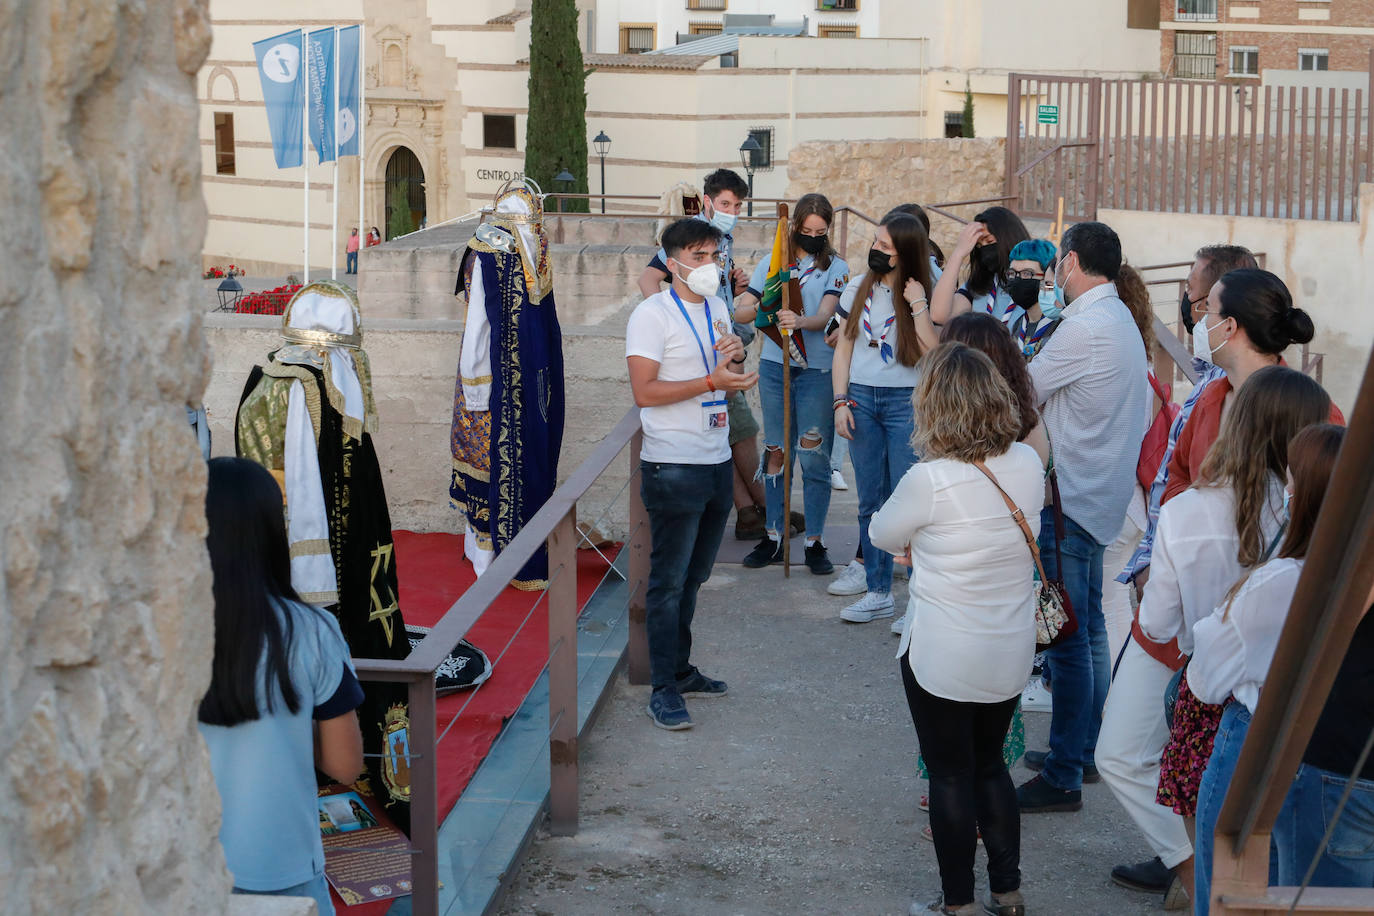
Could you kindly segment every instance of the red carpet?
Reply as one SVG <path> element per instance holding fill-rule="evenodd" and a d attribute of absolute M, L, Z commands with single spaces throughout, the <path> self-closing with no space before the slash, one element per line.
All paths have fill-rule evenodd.
<path fill-rule="evenodd" d="M 475 691 L 462 691 L 437 700 L 438 728 L 440 736 L 462 709 L 461 718 L 441 741 L 437 750 L 439 820 L 449 813 L 497 737 L 505 720 L 519 707 L 543 669 L 548 653 L 547 600 L 539 601 L 541 592 L 527 592 L 508 587 L 467 633 L 467 639 L 486 653 L 493 663 L 493 675 Z M 464 558 L 462 535 L 416 533 L 397 529 L 394 533 L 402 612 L 408 624 L 433 626 L 476 579 L 471 564 Z M 580 611 L 607 572 L 607 564 L 594 550 L 586 549 L 577 552 L 577 602 Z M 335 907 L 354 916 L 382 916 L 391 901 L 345 907 L 335 894 Z M 603 551 L 614 559 L 618 547 Z M 530 613 L 537 600 L 540 606 Z"/>

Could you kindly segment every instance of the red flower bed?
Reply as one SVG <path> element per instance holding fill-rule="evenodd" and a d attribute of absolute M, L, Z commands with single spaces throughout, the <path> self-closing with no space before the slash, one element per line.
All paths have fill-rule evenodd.
<path fill-rule="evenodd" d="M 235 308 L 235 312 L 241 314 L 270 315 L 282 315 L 292 296 L 302 287 L 298 284 L 279 287 L 269 290 L 249 294 L 240 299 Z"/>

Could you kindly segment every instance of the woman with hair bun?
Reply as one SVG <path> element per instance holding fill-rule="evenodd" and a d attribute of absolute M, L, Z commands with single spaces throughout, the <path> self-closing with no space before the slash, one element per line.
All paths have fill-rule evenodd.
<path fill-rule="evenodd" d="M 1314 338 L 1314 327 L 1309 314 L 1293 305 L 1290 292 L 1279 277 L 1263 269 L 1240 269 L 1227 272 L 1210 290 L 1205 311 L 1194 326 L 1193 355 L 1224 369 L 1226 376 L 1210 384 L 1198 401 L 1180 434 L 1169 465 L 1164 503 L 1188 489 L 1198 477 L 1203 461 L 1219 433 L 1222 416 L 1239 389 L 1254 372 L 1271 365 L 1284 365 L 1282 354 L 1289 346 L 1309 343 Z M 1344 426 L 1344 417 L 1333 401 L 1329 421 Z"/>

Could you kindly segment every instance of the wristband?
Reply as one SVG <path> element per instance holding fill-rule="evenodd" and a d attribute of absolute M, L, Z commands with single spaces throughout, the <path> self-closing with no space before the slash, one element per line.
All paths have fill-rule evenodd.
<path fill-rule="evenodd" d="M 729 365 L 743 365 L 746 359 L 740 358 L 738 359 L 733 359 L 729 361 Z"/>
<path fill-rule="evenodd" d="M 842 406 L 852 409 L 857 407 L 857 402 L 846 398 L 847 399 L 837 399 L 833 406 L 832 411 L 837 410 Z"/>
<path fill-rule="evenodd" d="M 709 392 L 714 393 L 718 392 L 710 375 L 704 377 Z"/>

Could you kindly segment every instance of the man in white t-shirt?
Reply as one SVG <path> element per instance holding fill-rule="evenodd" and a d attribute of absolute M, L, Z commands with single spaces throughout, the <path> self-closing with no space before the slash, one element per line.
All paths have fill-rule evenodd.
<path fill-rule="evenodd" d="M 699 586 L 708 579 L 734 501 L 727 396 L 754 386 L 758 373 L 743 373 L 744 346 L 731 331 L 731 318 L 725 303 L 715 295 L 720 283 L 719 254 L 721 231 L 708 223 L 690 218 L 676 221 L 661 236 L 672 286 L 647 298 L 633 311 L 626 329 L 626 353 L 630 380 L 642 423 L 641 494 L 651 525 L 651 554 L 646 603 L 652 691 L 648 712 L 657 726 L 675 730 L 692 726 L 682 696 L 722 696 L 727 684 L 707 677 L 690 664 L 691 628 Z"/>

